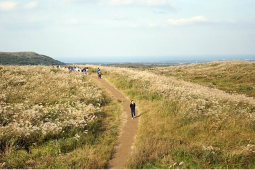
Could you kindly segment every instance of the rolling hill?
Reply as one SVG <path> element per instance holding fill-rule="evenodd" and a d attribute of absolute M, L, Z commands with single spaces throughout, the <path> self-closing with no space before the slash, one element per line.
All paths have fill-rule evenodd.
<path fill-rule="evenodd" d="M 254 62 L 234 61 L 226 61 L 222 62 L 212 62 L 199 64 L 176 66 L 146 68 L 129 68 L 99 66 L 103 72 L 103 78 L 107 78 L 111 83 L 130 99 L 135 101 L 139 114 L 139 125 L 135 140 L 134 147 L 127 163 L 127 168 L 134 169 L 222 169 L 250 169 L 254 169 L 255 165 L 255 117 L 254 80 Z M 95 69 L 99 67 L 90 65 L 90 70 Z"/>
<path fill-rule="evenodd" d="M 47 56 L 35 53 L 36 52 L 0 52 L 0 65 L 50 65 L 54 64 L 55 65 L 62 65 L 66 63 L 64 63 Z"/>

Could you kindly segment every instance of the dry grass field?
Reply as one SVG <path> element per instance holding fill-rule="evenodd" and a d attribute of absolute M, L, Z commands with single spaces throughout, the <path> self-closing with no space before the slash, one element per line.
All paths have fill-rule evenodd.
<path fill-rule="evenodd" d="M 139 118 L 139 126 L 133 151 L 128 162 L 127 168 L 226 168 L 255 168 L 255 99 L 247 96 L 253 96 L 252 90 L 246 89 L 246 92 L 236 90 L 237 94 L 231 93 L 225 88 L 230 86 L 239 87 L 254 87 L 253 81 L 254 63 L 233 61 L 227 62 L 215 62 L 202 64 L 182 66 L 174 66 L 163 68 L 156 68 L 143 71 L 129 68 L 107 67 L 100 66 L 104 78 L 105 77 L 130 98 L 134 99 L 141 114 Z M 213 84 L 213 88 L 204 82 L 204 77 L 209 77 L 211 82 L 217 82 Z M 224 77 L 230 85 L 226 84 L 221 85 Z M 195 76 L 203 77 L 197 84 Z M 95 69 L 99 66 L 90 66 Z"/>
<path fill-rule="evenodd" d="M 0 66 L 0 151 L 0 168 L 68 168 L 106 168 L 111 156 L 112 156 L 117 139 L 120 122 L 120 108 L 119 104 L 115 103 L 100 89 L 96 86 L 85 76 L 76 72 L 70 72 L 65 70 L 44 66 Z"/>
<path fill-rule="evenodd" d="M 151 68 L 143 69 L 111 67 L 99 66 L 103 74 L 103 78 L 106 78 L 130 99 L 134 99 L 140 114 L 138 131 L 133 149 L 127 165 L 128 168 L 249 168 L 255 168 L 255 110 L 254 87 L 254 62 L 228 61 L 226 62 L 215 62 L 200 64 Z M 0 66 L 0 168 L 107 168 L 108 162 L 113 154 L 119 131 L 121 120 L 120 105 L 112 101 L 105 92 L 94 84 L 89 77 L 75 72 L 43 66 Z M 94 73 L 97 66 L 90 65 L 89 71 Z"/>
<path fill-rule="evenodd" d="M 182 65 L 178 66 L 160 67 L 156 67 L 148 70 L 154 73 L 161 75 L 164 75 L 170 77 L 176 77 L 176 78 L 201 84 L 202 85 L 213 88 L 217 88 L 225 91 L 229 93 L 234 94 L 232 93 L 244 94 L 251 97 L 255 97 L 255 62 L 241 61 L 227 61 L 223 62 L 217 61 L 216 62 L 212 62 L 200 64 Z"/>

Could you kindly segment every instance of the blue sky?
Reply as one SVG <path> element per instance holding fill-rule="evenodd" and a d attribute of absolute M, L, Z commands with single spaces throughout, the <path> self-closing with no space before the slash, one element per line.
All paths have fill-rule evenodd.
<path fill-rule="evenodd" d="M 241 55 L 252 55 L 250 58 L 255 56 L 255 0 L 9 0 L 0 0 L 0 51 L 32 51 L 52 57 L 65 62 L 116 61 L 154 60 L 173 60 L 181 56 L 185 56 L 188 60 L 195 56 L 206 59 L 210 56 Z"/>

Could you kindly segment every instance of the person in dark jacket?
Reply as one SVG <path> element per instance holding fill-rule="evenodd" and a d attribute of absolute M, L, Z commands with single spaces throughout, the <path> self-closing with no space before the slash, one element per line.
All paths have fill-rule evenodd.
<path fill-rule="evenodd" d="M 136 105 L 132 99 L 130 105 L 131 111 L 131 115 L 133 120 L 135 117 L 135 109 Z"/>
<path fill-rule="evenodd" d="M 101 79 L 102 74 L 99 70 L 98 75 L 98 79 Z"/>

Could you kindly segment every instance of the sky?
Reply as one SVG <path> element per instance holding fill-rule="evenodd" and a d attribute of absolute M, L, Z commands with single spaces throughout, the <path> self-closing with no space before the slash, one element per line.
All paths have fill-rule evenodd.
<path fill-rule="evenodd" d="M 224 58 L 233 59 L 237 56 L 244 56 L 249 59 L 255 59 L 255 0 L 0 0 L 0 51 L 8 52 L 25 51 L 33 51 L 37 53 L 46 55 L 58 60 L 65 62 L 97 62 L 101 61 L 105 62 L 120 61 L 153 61 L 183 59 L 191 59 L 198 58 L 206 60 L 213 56 L 224 59 Z"/>

